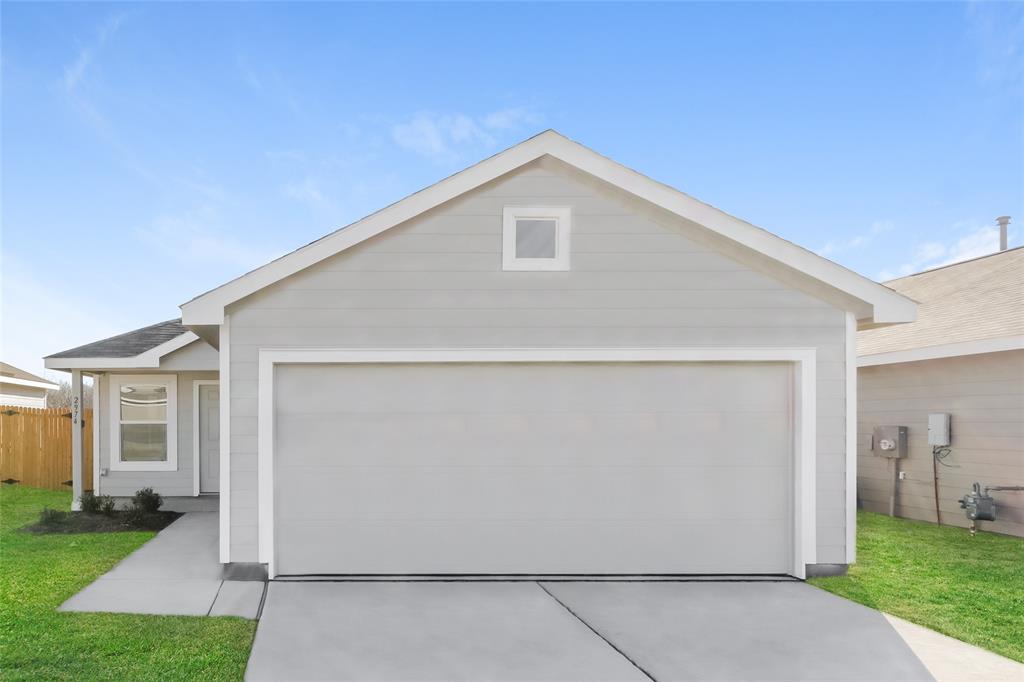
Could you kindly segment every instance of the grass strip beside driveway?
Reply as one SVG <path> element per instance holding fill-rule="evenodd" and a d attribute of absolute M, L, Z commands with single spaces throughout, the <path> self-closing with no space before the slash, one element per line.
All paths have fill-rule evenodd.
<path fill-rule="evenodd" d="M 18 529 L 37 520 L 42 508 L 68 509 L 71 493 L 4 485 L 0 487 L 0 678 L 5 680 L 36 679 L 59 680 L 120 679 L 144 680 L 209 679 L 242 679 L 256 623 L 238 618 L 210 618 L 116 614 L 60 613 L 55 608 L 155 535 L 151 531 L 34 535 Z"/>
<path fill-rule="evenodd" d="M 862 511 L 858 513 L 858 532 L 857 561 L 846 576 L 809 579 L 810 583 L 841 596 L 1024 663 L 1024 538 L 981 532 L 973 539 L 966 529 L 915 521 Z"/>

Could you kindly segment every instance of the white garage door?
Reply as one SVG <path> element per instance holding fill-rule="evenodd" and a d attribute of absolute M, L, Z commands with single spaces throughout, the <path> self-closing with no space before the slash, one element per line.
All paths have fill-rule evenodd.
<path fill-rule="evenodd" d="M 792 479 L 791 366 L 783 363 L 483 363 L 475 364 L 279 365 L 276 370 L 275 477 L 275 535 L 277 574 L 628 574 L 787 573 L 791 571 Z"/>

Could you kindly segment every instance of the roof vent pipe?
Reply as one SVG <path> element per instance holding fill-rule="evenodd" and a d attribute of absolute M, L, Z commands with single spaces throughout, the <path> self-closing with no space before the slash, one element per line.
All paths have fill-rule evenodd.
<path fill-rule="evenodd" d="M 996 221 L 1000 229 L 1000 244 L 999 251 L 1006 251 L 1008 247 L 1008 226 L 1011 220 L 1010 216 L 1001 216 L 996 218 Z"/>

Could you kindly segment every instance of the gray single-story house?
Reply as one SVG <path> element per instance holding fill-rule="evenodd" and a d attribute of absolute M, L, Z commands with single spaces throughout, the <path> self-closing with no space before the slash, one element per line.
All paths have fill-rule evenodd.
<path fill-rule="evenodd" d="M 841 569 L 854 560 L 856 330 L 914 320 L 917 305 L 897 292 L 547 131 L 181 305 L 181 318 L 49 357 L 47 366 L 97 377 L 101 426 L 96 444 L 99 492 L 122 496 L 146 484 L 175 499 L 215 499 L 220 513 L 220 559 L 234 571 L 266 569 L 270 576 L 334 574 L 359 575 L 805 574 Z M 80 450 L 75 450 L 76 493 L 81 491 Z"/>
<path fill-rule="evenodd" d="M 1024 486 L 1024 246 L 904 277 L 886 284 L 920 303 L 918 320 L 910 324 L 861 331 L 858 335 L 859 419 L 858 494 L 865 509 L 894 514 L 915 519 L 964 526 L 970 523 L 958 502 L 978 481 L 982 488 Z M 991 491 L 996 507 L 996 520 L 979 523 L 985 529 L 1024 537 L 1024 491 Z M 907 456 L 897 460 L 884 458 L 871 448 L 871 433 L 879 425 L 907 426 Z M 949 415 L 949 447 L 938 450 L 928 442 L 928 417 L 937 414 Z"/>
<path fill-rule="evenodd" d="M 46 408 L 46 397 L 48 392 L 58 390 L 60 386 L 48 380 L 4 362 L 0 362 L 0 406 L 7 406 L 33 408 Z"/>

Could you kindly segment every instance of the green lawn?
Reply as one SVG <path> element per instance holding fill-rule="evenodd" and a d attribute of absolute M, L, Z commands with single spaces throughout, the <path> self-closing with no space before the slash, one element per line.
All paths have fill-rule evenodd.
<path fill-rule="evenodd" d="M 218 680 L 241 679 L 249 652 L 255 624 L 244 619 L 106 614 L 58 613 L 55 608 L 153 536 L 153 532 L 94 533 L 73 535 L 33 535 L 16 530 L 37 519 L 42 507 L 68 509 L 71 493 L 1 485 L 0 490 L 0 679 L 71 680 L 113 679 L 140 680 L 209 679 Z"/>
<path fill-rule="evenodd" d="M 0 486 L 0 679 L 88 680 L 93 679 L 242 679 L 255 624 L 241 619 L 57 613 L 56 607 L 154 535 L 151 531 L 69 535 L 32 535 L 16 530 L 37 519 L 43 506 L 67 509 L 71 494 L 5 485 Z M 858 516 L 858 561 L 844 577 L 810 579 L 817 587 L 1015 659 L 1024 663 L 1024 539 L 981 532 L 972 539 L 966 530 L 860 512 Z"/>
<path fill-rule="evenodd" d="M 890 517 L 876 513 L 858 512 L 858 559 L 847 576 L 810 579 L 810 583 L 841 596 L 1019 661 L 1024 662 L 1024 539 L 980 531 L 974 539 L 963 529 Z"/>

